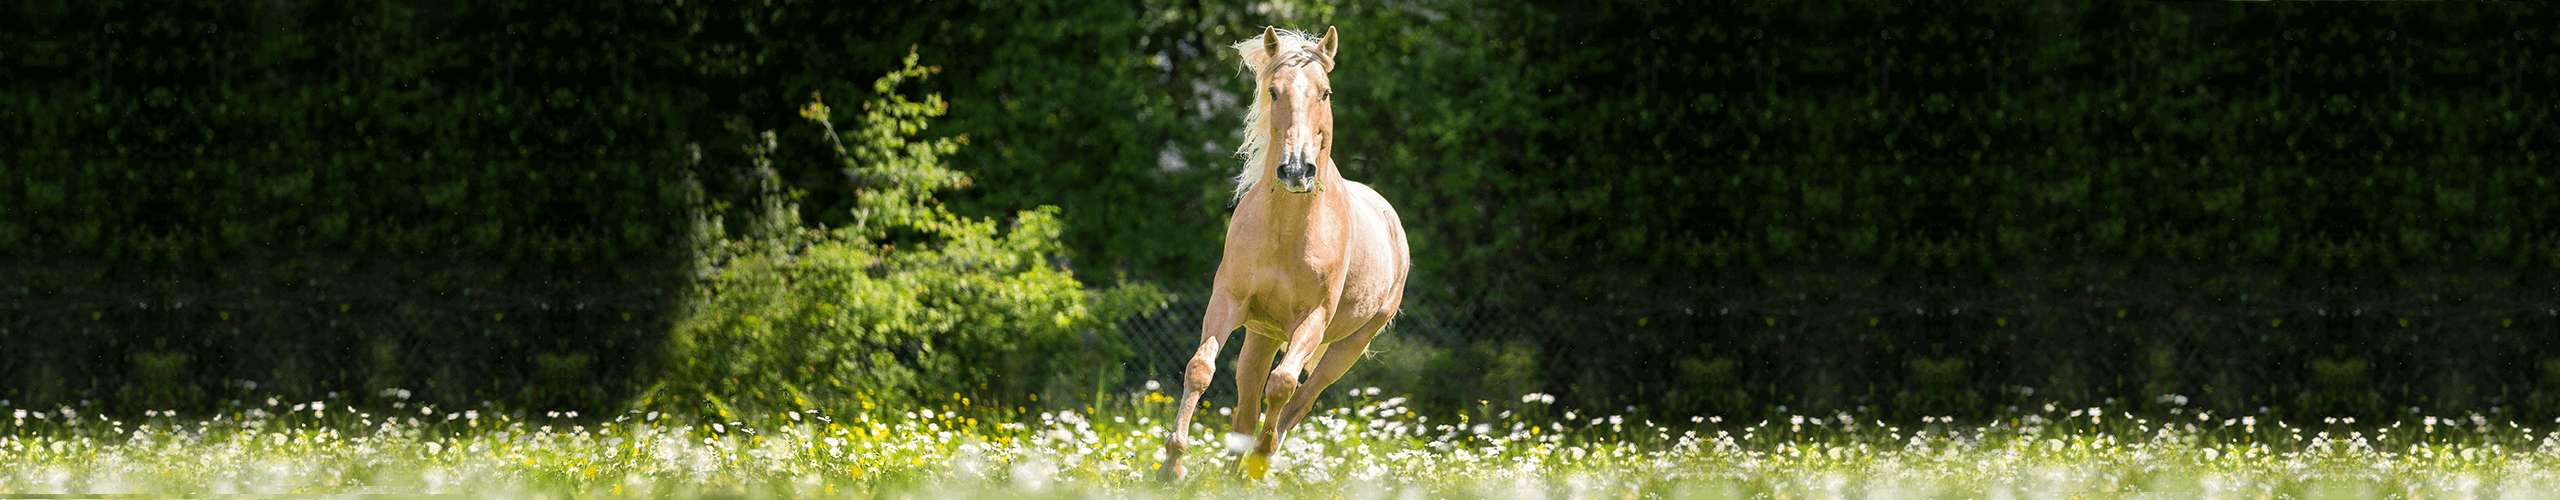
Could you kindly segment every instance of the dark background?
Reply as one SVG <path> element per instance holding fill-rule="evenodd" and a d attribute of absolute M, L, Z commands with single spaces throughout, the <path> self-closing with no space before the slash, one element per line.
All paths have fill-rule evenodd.
<path fill-rule="evenodd" d="M 1173 305 L 1092 338 L 1141 347 L 1115 371 L 1166 374 L 1190 343 L 1222 234 L 1245 77 L 1225 47 L 1266 25 L 1340 31 L 1336 162 L 1399 206 L 1416 252 L 1407 318 L 1346 386 L 1377 385 L 1443 409 L 1546 391 L 1576 404 L 1724 415 L 1864 409 L 1889 415 L 1987 414 L 2047 401 L 2161 410 L 2169 394 L 2215 410 L 2314 416 L 2476 411 L 2527 419 L 2560 415 L 2560 190 L 2552 187 L 2560 22 L 2539 5 L 1982 2 L 1365 2 L 1259 11 L 1197 2 L 599 2 L 36 2 L 0 19 L 0 397 L 28 406 L 89 399 L 124 411 L 265 395 L 413 388 L 436 400 L 612 408 L 651 383 L 667 329 L 701 295 L 698 222 L 751 214 L 759 193 L 735 144 L 768 129 L 782 137 L 772 161 L 809 225 L 844 224 L 857 195 L 796 113 L 812 90 L 849 104 L 912 49 L 943 71 L 923 86 L 952 103 L 930 134 L 970 139 L 951 162 L 976 182 L 948 199 L 961 212 L 997 216 L 1043 204 L 1063 208 L 1067 250 L 1053 259 L 1088 283 L 1155 283 L 1174 293 Z"/>

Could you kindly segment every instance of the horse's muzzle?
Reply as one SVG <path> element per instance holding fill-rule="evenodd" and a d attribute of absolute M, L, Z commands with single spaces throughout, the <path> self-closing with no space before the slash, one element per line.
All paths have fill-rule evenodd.
<path fill-rule="evenodd" d="M 1306 193 L 1312 190 L 1316 183 L 1315 176 L 1316 168 L 1312 162 L 1302 160 L 1282 161 L 1277 170 L 1276 175 L 1282 187 L 1292 193 Z"/>

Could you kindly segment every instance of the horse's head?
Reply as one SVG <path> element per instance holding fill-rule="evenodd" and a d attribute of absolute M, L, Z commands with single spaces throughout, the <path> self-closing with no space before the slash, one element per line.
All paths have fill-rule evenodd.
<path fill-rule="evenodd" d="M 1318 189 L 1324 168 L 1331 168 L 1330 149 L 1333 133 L 1333 118 L 1330 105 L 1331 89 L 1329 78 L 1339 41 L 1338 33 L 1330 26 L 1321 38 L 1311 40 L 1303 34 L 1267 27 L 1260 39 L 1237 44 L 1257 83 L 1253 121 L 1248 127 L 1244 150 L 1251 160 L 1240 189 L 1268 176 L 1290 193 L 1306 193 Z"/>

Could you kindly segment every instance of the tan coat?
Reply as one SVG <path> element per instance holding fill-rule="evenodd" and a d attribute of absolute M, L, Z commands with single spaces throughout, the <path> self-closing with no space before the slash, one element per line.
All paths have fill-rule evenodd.
<path fill-rule="evenodd" d="M 1235 364 L 1239 397 L 1231 428 L 1234 434 L 1252 436 L 1252 450 L 1243 463 L 1246 475 L 1261 478 L 1280 440 L 1311 411 L 1315 397 L 1345 374 L 1398 311 L 1411 261 L 1404 230 L 1394 209 L 1370 187 L 1344 179 L 1329 155 L 1333 136 L 1329 78 L 1339 39 L 1331 27 L 1321 40 L 1268 28 L 1262 37 L 1236 44 L 1258 87 L 1246 132 L 1247 169 L 1239 176 L 1238 203 L 1229 223 L 1222 259 L 1204 316 L 1199 348 L 1186 364 L 1182 402 L 1166 443 L 1167 461 L 1159 471 L 1167 478 L 1180 477 L 1189 424 L 1215 372 L 1215 361 L 1228 334 L 1241 325 L 1248 332 Z"/>

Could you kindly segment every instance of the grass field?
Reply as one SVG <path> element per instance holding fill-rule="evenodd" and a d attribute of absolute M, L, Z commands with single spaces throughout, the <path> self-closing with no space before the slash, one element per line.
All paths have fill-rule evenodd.
<path fill-rule="evenodd" d="M 332 402 L 254 401 L 218 416 L 153 413 L 137 419 L 102 418 L 72 409 L 10 409 L 0 424 L 0 493 L 292 494 L 411 493 L 490 495 L 1008 496 L 1223 496 L 1270 490 L 1287 497 L 2103 497 L 2163 494 L 2173 497 L 2554 497 L 2560 490 L 2560 432 L 2472 416 L 2303 425 L 2183 412 L 2147 420 L 2101 409 L 2040 408 L 1986 423 L 1941 420 L 1893 425 L 1848 414 L 1743 422 L 1703 416 L 1661 420 L 1556 408 L 1535 394 L 1488 403 L 1463 415 L 1421 415 L 1372 390 L 1343 390 L 1288 443 L 1267 483 L 1236 480 L 1233 454 L 1220 450 L 1225 417 L 1204 411 L 1188 480 L 1166 485 L 1153 480 L 1170 399 L 1149 391 L 1094 409 L 1024 413 L 977 408 L 962 398 L 933 409 L 875 409 L 843 415 L 803 412 L 737 419 L 688 419 L 647 413 L 518 415 L 404 405 L 354 410 Z"/>

